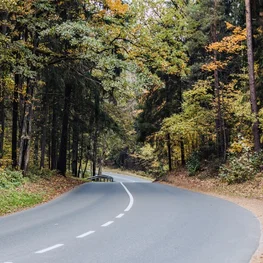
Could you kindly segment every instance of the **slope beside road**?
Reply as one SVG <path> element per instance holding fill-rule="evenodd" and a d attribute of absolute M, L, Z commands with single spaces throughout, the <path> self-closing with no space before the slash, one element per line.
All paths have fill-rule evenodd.
<path fill-rule="evenodd" d="M 100 263 L 123 263 L 166 262 L 193 263 L 222 263 L 226 262 L 237 263 L 248 262 L 258 245 L 260 229 L 258 220 L 248 211 L 232 203 L 216 198 L 164 185 L 148 183 L 144 180 L 120 175 L 109 174 L 118 182 L 112 183 L 91 183 L 83 185 L 55 200 L 35 208 L 5 217 L 0 218 L 0 263 L 51 263 L 56 262 L 71 263 L 75 262 L 82 263 L 93 262 Z"/>

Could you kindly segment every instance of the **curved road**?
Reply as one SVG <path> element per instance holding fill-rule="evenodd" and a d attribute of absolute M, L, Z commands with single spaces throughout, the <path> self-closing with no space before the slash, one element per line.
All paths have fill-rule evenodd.
<path fill-rule="evenodd" d="M 48 203 L 29 210 L 4 217 L 0 217 L 0 263 L 160 263 L 248 263 L 253 253 L 257 248 L 260 236 L 260 228 L 258 220 L 248 211 L 232 203 L 213 197 L 154 183 L 139 178 L 106 173 L 114 177 L 114 183 L 87 183 L 55 200 Z"/>

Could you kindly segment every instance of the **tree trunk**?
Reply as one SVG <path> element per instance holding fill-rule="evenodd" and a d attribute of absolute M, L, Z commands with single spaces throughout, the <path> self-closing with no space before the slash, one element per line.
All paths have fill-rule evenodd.
<path fill-rule="evenodd" d="M 33 94 L 35 82 L 32 80 L 28 79 L 27 82 L 27 88 L 25 101 L 24 114 L 22 128 L 22 132 L 20 144 L 20 145 L 19 166 L 25 175 L 27 171 L 29 161 L 30 149 L 31 135 L 32 127 L 32 123 L 33 103 Z"/>
<path fill-rule="evenodd" d="M 64 177 L 66 173 L 67 157 L 67 149 L 68 129 L 69 118 L 70 106 L 70 99 L 72 90 L 71 85 L 67 84 L 66 83 L 65 90 L 65 96 L 64 107 L 63 116 L 62 127 L 60 145 L 59 156 L 58 161 L 57 168 L 60 174 L 61 173 Z"/>
<path fill-rule="evenodd" d="M 3 156 L 4 144 L 4 140 L 5 122 L 5 113 L 4 96 L 4 85 L 2 80 L 0 80 L 0 160 Z"/>
<path fill-rule="evenodd" d="M 77 168 L 78 160 L 78 156 L 79 138 L 79 126 L 78 119 L 75 113 L 74 115 L 72 127 L 73 134 L 72 137 L 72 165 L 71 163 L 72 172 L 73 176 L 77 177 L 78 175 L 78 166 Z"/>
<path fill-rule="evenodd" d="M 98 133 L 96 127 L 95 129 L 94 135 L 93 148 L 93 153 L 92 168 L 92 176 L 95 176 L 96 174 L 97 157 L 97 149 Z"/>
<path fill-rule="evenodd" d="M 57 130 L 58 126 L 57 123 L 57 105 L 56 98 L 54 95 L 53 106 L 52 121 L 51 138 L 51 170 L 53 170 L 57 169 Z"/>
<path fill-rule="evenodd" d="M 4 69 L 1 68 L 1 72 L 2 72 L 1 76 L 0 85 L 0 158 L 2 158 L 4 153 L 4 141 L 5 123 L 5 106 L 4 99 L 5 87 L 2 77 L 4 77 L 5 73 L 4 74 Z M 0 14 L 0 20 L 1 22 L 7 20 L 8 18 L 8 13 L 5 11 L 1 11 Z M 5 35 L 7 30 L 7 28 L 6 23 L 5 22 L 1 24 L 1 31 L 2 35 Z"/>
<path fill-rule="evenodd" d="M 38 165 L 39 157 L 39 135 L 37 134 L 35 138 L 34 145 L 34 165 L 38 166 L 36 165 Z"/>
<path fill-rule="evenodd" d="M 22 83 L 21 81 L 21 77 L 19 74 L 15 74 L 15 83 L 13 95 L 13 100 L 12 119 L 12 164 L 13 168 L 17 167 L 18 164 L 17 159 L 17 146 L 18 142 L 17 138 L 18 130 L 18 109 L 19 101 L 18 103 L 19 97 L 19 93 L 18 93 L 21 88 Z"/>
<path fill-rule="evenodd" d="M 42 101 L 43 107 L 42 113 L 43 115 L 42 124 L 42 128 L 41 145 L 41 153 L 40 168 L 44 168 L 45 164 L 46 145 L 47 135 L 47 129 L 48 111 L 49 106 L 48 103 L 48 85 L 46 85 L 45 89 L 45 93 L 44 93 Z"/>
<path fill-rule="evenodd" d="M 185 166 L 186 162 L 185 159 L 185 155 L 184 142 L 182 138 L 180 142 L 181 157 L 181 165 L 184 166 Z"/>
<path fill-rule="evenodd" d="M 72 126 L 71 128 L 71 124 L 69 121 L 68 128 L 68 138 L 67 143 L 68 141 L 67 154 L 67 170 L 70 171 L 71 169 L 71 160 L 72 152 L 70 150 L 72 145 L 71 142 L 71 132 Z"/>
<path fill-rule="evenodd" d="M 83 176 L 82 177 L 84 178 L 86 173 L 89 159 L 87 157 L 86 161 L 85 166 L 83 173 Z"/>
<path fill-rule="evenodd" d="M 100 95 L 99 90 L 95 89 L 94 92 L 95 109 L 94 126 L 95 126 L 93 144 L 93 158 L 92 175 L 95 176 L 96 174 L 97 156 L 98 148 L 99 129 L 99 124 L 100 106 Z"/>
<path fill-rule="evenodd" d="M 250 98 L 252 114 L 254 115 L 255 119 L 255 120 L 252 126 L 252 130 L 254 139 L 254 150 L 258 152 L 260 151 L 260 139 L 259 124 L 258 115 L 257 100 L 255 83 L 254 62 L 253 47 L 252 43 L 253 39 L 252 33 L 251 12 L 250 0 L 245 0 L 246 8 L 246 18 L 247 40 L 247 46 L 248 66 L 249 78 Z"/>
<path fill-rule="evenodd" d="M 81 139 L 80 154 L 79 162 L 78 177 L 81 178 L 82 176 L 82 171 L 81 173 L 82 169 L 83 153 L 83 149 L 84 145 L 83 146 L 84 142 L 84 136 L 83 131 L 81 135 Z"/>
<path fill-rule="evenodd" d="M 216 136 L 218 155 L 219 157 L 223 157 L 225 153 L 226 149 L 224 147 L 225 145 L 223 133 L 223 128 L 222 111 L 221 90 L 220 91 L 219 76 L 218 71 L 216 68 L 214 71 L 214 80 L 215 98 L 217 107 L 216 110 L 216 117 L 215 121 L 216 131 Z M 217 12 L 218 5 L 218 1 L 216 0 L 215 0 L 214 5 L 214 20 L 212 24 L 212 38 L 213 42 L 217 42 L 217 36 L 218 20 L 216 12 Z M 218 54 L 217 51 L 214 51 L 214 62 L 217 62 L 217 58 Z"/>
<path fill-rule="evenodd" d="M 168 158 L 169 170 L 171 173 L 172 169 L 172 158 L 171 147 L 171 143 L 170 134 L 167 134 L 167 144 L 168 154 Z"/>

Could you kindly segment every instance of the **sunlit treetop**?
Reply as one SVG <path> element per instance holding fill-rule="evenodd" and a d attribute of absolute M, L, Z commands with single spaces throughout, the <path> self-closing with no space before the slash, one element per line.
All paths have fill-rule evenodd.
<path fill-rule="evenodd" d="M 13 9 L 17 4 L 18 0 L 0 0 L 0 10 L 5 10 L 9 11 Z"/>

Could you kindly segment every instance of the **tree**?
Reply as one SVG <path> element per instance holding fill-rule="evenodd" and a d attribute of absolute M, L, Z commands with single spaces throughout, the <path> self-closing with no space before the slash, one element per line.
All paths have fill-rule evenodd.
<path fill-rule="evenodd" d="M 252 42 L 252 34 L 251 13 L 251 9 L 250 0 L 245 0 L 246 6 L 246 18 L 247 40 L 247 48 L 248 64 L 249 78 L 249 82 L 250 96 L 252 113 L 254 114 L 255 120 L 253 123 L 253 129 L 252 127 L 254 139 L 254 147 L 255 151 L 259 152 L 261 147 L 260 146 L 259 122 L 258 117 L 257 98 L 255 84 L 254 62 L 253 47 Z"/>

